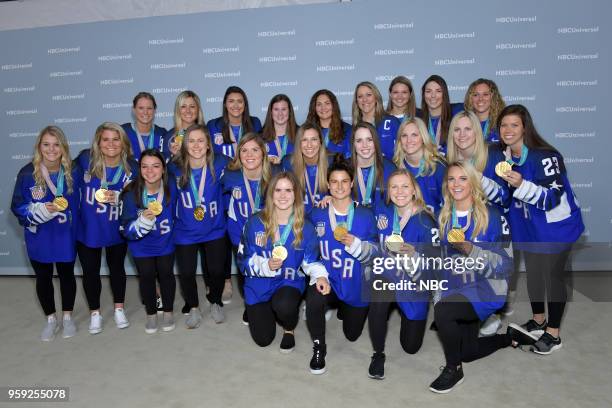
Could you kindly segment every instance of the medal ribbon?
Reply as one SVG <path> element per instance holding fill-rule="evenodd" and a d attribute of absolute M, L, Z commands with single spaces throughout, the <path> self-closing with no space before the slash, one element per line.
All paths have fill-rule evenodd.
<path fill-rule="evenodd" d="M 294 217 L 293 212 L 290 216 L 287 224 L 283 229 L 282 233 L 279 239 L 279 229 L 276 230 L 275 237 L 276 241 L 273 246 L 284 246 L 292 229 L 293 224 L 294 220 Z"/>
<path fill-rule="evenodd" d="M 64 169 L 61 164 L 60 167 L 57 178 L 57 187 L 52 181 L 50 177 L 49 172 L 45 165 L 41 163 L 41 171 L 44 179 L 48 187 L 52 193 L 55 197 L 59 197 L 63 196 L 64 184 Z"/>
<path fill-rule="evenodd" d="M 332 231 L 336 229 L 337 225 L 335 210 L 331 202 L 328 207 L 328 211 L 330 222 L 330 224 Z M 354 209 L 355 207 L 354 202 L 351 202 L 348 209 L 347 224 L 347 230 L 350 231 L 352 227 L 354 216 Z"/>
<path fill-rule="evenodd" d="M 409 209 L 405 215 L 403 215 L 400 220 L 399 213 L 396 207 L 394 205 L 393 231 L 393 234 L 400 235 L 401 237 L 401 233 L 407 224 L 412 214 L 412 208 Z"/>
<path fill-rule="evenodd" d="M 528 150 L 527 146 L 523 144 L 521 147 L 521 154 L 520 158 L 518 162 L 516 162 L 512 156 L 510 146 L 507 147 L 504 153 L 507 162 L 512 165 L 522 166 L 525 162 L 527 158 L 528 154 Z"/>
<path fill-rule="evenodd" d="M 158 201 L 163 205 L 164 191 L 163 184 L 160 183 L 160 188 L 157 194 L 149 194 L 147 190 L 146 185 L 143 189 L 142 197 L 143 205 L 146 209 L 150 202 L 157 201 Z M 149 197 L 149 195 L 153 195 L 156 197 Z"/>
<path fill-rule="evenodd" d="M 375 175 L 376 171 L 376 167 L 372 164 L 370 172 L 368 175 L 367 186 L 365 186 L 364 178 L 363 177 L 362 168 L 358 168 L 358 182 L 360 191 L 362 194 L 363 198 L 362 202 L 366 205 L 370 205 L 372 201 L 371 198 L 371 194 L 374 183 Z M 365 189 L 365 194 L 363 193 Z"/>
<path fill-rule="evenodd" d="M 145 150 L 145 147 L 142 135 L 139 134 L 137 126 L 135 124 L 131 124 L 133 129 L 136 134 L 139 145 L 141 152 Z M 147 146 L 148 150 L 149 149 L 153 148 L 154 144 L 154 126 L 155 125 L 151 124 L 151 129 Z"/>
<path fill-rule="evenodd" d="M 489 130 L 490 121 L 488 117 L 484 122 L 483 133 L 484 140 L 486 141 Z M 482 127 L 482 124 L 481 125 Z"/>
<path fill-rule="evenodd" d="M 440 138 L 441 118 L 439 118 L 436 128 L 436 131 L 434 132 L 432 119 L 431 115 L 428 120 L 428 132 L 430 135 L 435 145 L 439 145 Z"/>
<path fill-rule="evenodd" d="M 471 215 L 472 209 L 469 210 L 467 218 L 466 226 L 462 228 L 458 221 L 458 216 L 457 218 L 455 206 L 453 203 L 452 208 L 452 228 L 455 229 L 462 229 L 465 233 L 469 227 L 471 223 Z"/>
<path fill-rule="evenodd" d="M 315 181 L 314 192 L 311 188 L 310 182 L 309 181 L 308 166 L 307 166 L 304 171 L 304 175 L 307 189 L 307 192 L 310 198 L 312 206 L 313 205 L 317 202 L 316 201 L 314 196 L 317 194 L 318 190 L 318 173 L 319 171 L 318 166 L 315 175 Z"/>
<path fill-rule="evenodd" d="M 123 166 L 121 165 L 120 164 L 114 175 L 112 180 L 111 181 L 110 185 L 114 185 L 115 184 L 119 181 L 123 173 Z M 103 165 L 103 174 L 101 182 L 101 189 L 108 189 L 109 184 L 107 181 L 106 172 L 107 168 L 106 165 Z"/>
<path fill-rule="evenodd" d="M 258 185 L 257 187 L 255 199 L 253 198 L 252 192 L 249 180 L 246 177 L 243 171 L 242 172 L 243 178 L 248 199 L 252 209 L 252 215 L 259 211 L 261 196 L 260 188 L 261 184 L 261 177 L 258 181 Z"/>
<path fill-rule="evenodd" d="M 281 159 L 286 155 L 286 153 L 288 142 L 288 136 L 286 135 L 280 135 L 282 136 L 277 136 L 274 141 L 277 151 L 280 160 Z M 280 137 L 284 137 L 282 144 L 282 148 L 279 140 Z"/>
<path fill-rule="evenodd" d="M 326 148 L 328 147 L 330 138 L 329 136 L 330 130 L 329 128 L 323 128 L 322 131 L 324 138 L 324 144 Z"/>
<path fill-rule="evenodd" d="M 196 185 L 194 176 L 192 171 L 190 178 L 190 183 L 191 191 L 194 197 L 195 203 L 195 208 L 200 207 L 202 203 L 201 199 L 203 194 L 206 181 L 207 169 L 206 164 L 202 167 L 202 171 L 201 178 L 198 187 L 196 191 Z"/>

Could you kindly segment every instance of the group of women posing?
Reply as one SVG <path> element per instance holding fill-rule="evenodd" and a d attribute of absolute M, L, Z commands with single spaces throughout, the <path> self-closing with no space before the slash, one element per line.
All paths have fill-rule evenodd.
<path fill-rule="evenodd" d="M 384 379 L 385 341 L 390 307 L 398 307 L 401 319 L 400 342 L 406 353 L 414 354 L 421 348 L 430 302 L 434 305 L 434 318 L 447 363 L 429 389 L 444 394 L 463 381 L 462 362 L 472 361 L 509 345 L 528 345 L 536 353 L 547 354 L 561 347 L 559 332 L 565 301 L 564 269 L 572 243 L 578 239 L 584 228 L 560 153 L 540 137 L 527 110 L 523 105 L 505 106 L 495 83 L 481 78 L 470 85 L 464 104 L 450 104 L 445 80 L 434 74 L 423 83 L 421 108 L 417 110 L 411 81 L 397 76 L 389 86 L 389 105 L 385 111 L 379 90 L 370 82 L 359 83 L 354 92 L 352 124 L 342 122 L 337 98 L 328 90 L 317 91 L 311 99 L 307 121 L 298 128 L 290 99 L 282 94 L 271 99 L 263 127 L 257 118 L 250 116 L 247 96 L 240 87 L 228 87 L 223 100 L 223 115 L 205 124 L 199 97 L 189 90 L 177 96 L 173 129 L 168 131 L 153 124 L 157 104 L 151 94 L 140 92 L 133 100 L 134 123 L 119 125 L 107 121 L 97 128 L 92 145 L 72 162 L 65 134 L 54 125 L 42 129 L 36 142 L 33 160 L 18 173 L 11 209 L 25 228 L 26 248 L 37 279 L 36 290 L 47 321 L 40 338 L 50 342 L 62 326 L 64 338 L 75 336 L 76 328 L 71 316 L 76 292 L 74 265 L 77 253 L 83 269 L 83 286 L 91 314 L 89 332 L 94 335 L 103 329 L 100 307 L 102 248 L 108 265 L 117 328 L 129 327 L 124 305 L 126 280 L 124 262 L 128 249 L 138 270 L 141 299 L 146 309 L 145 332 L 170 331 L 175 328 L 173 309 L 176 286 L 173 270 L 176 257 L 187 328 L 198 328 L 202 319 L 196 280 L 197 260 L 200 254 L 211 318 L 218 323 L 224 322 L 223 303 L 231 298 L 231 254 L 236 256 L 245 306 L 243 318 L 256 344 L 267 347 L 274 340 L 277 322 L 283 327 L 280 352 L 293 351 L 300 303 L 305 298 L 307 326 L 314 344 L 310 370 L 315 374 L 326 372 L 325 314 L 331 308 L 337 308 L 345 337 L 352 342 L 361 336 L 366 320 L 374 351 L 368 371 L 370 378 Z M 506 334 L 482 333 L 483 324 L 502 310 L 513 283 L 513 246 L 524 253 L 533 318 L 523 325 L 510 324 Z M 398 255 L 415 260 L 422 257 L 454 260 L 434 267 L 414 261 L 415 268 L 395 267 L 373 274 L 373 264 Z M 54 263 L 60 280 L 63 316 L 61 324 L 57 322 L 52 282 Z M 431 291 L 419 282 L 447 281 L 446 290 Z M 418 289 L 388 290 L 410 280 Z M 162 322 L 158 322 L 157 302 L 158 292 L 163 306 Z M 553 282 L 546 294 L 544 282 Z"/>

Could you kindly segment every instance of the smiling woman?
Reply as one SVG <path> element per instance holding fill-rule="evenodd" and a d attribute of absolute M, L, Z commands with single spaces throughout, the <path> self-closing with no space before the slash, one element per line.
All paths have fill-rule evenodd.
<path fill-rule="evenodd" d="M 155 114 L 157 106 L 156 101 L 152 94 L 145 92 L 139 92 L 133 99 L 132 115 L 134 119 L 134 123 L 126 123 L 122 125 L 123 129 L 129 139 L 135 159 L 139 160 L 142 150 L 154 148 L 162 151 L 164 148 L 164 135 L 167 133 L 165 128 L 154 125 Z"/>

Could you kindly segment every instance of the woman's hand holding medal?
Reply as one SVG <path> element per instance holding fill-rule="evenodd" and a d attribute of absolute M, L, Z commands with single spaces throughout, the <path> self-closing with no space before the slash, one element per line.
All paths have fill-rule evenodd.
<path fill-rule="evenodd" d="M 148 208 L 142 212 L 142 216 L 150 220 L 154 220 L 156 217 L 156 216 L 152 210 Z"/>
<path fill-rule="evenodd" d="M 45 205 L 46 209 L 51 213 L 59 212 L 60 211 L 56 205 L 52 202 L 46 202 Z"/>
<path fill-rule="evenodd" d="M 268 260 L 269 269 L 273 271 L 278 269 L 282 266 L 283 262 L 283 259 L 272 257 Z"/>
<path fill-rule="evenodd" d="M 518 188 L 521 184 L 523 180 L 521 173 L 511 170 L 504 172 L 504 174 L 500 176 L 512 186 L 516 188 Z"/>

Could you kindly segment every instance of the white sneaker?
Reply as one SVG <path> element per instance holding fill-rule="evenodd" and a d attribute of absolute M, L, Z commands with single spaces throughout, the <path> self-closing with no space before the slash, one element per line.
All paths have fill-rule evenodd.
<path fill-rule="evenodd" d="M 130 324 L 126 316 L 123 308 L 116 308 L 114 312 L 114 320 L 116 324 L 117 328 L 122 329 L 127 328 Z"/>
<path fill-rule="evenodd" d="M 55 336 L 59 329 L 55 315 L 47 316 L 47 321 L 45 326 L 41 334 L 41 340 L 47 342 L 54 340 Z"/>
<path fill-rule="evenodd" d="M 70 315 L 64 315 L 63 320 L 63 328 L 62 337 L 65 339 L 70 338 L 76 335 L 77 329 L 76 325 L 75 324 Z"/>
<path fill-rule="evenodd" d="M 88 328 L 89 333 L 93 335 L 96 334 L 100 333 L 102 330 L 102 318 L 99 312 L 98 311 L 91 313 L 90 319 L 89 330 Z"/>
<path fill-rule="evenodd" d="M 233 291 L 231 279 L 226 279 L 225 281 L 224 288 L 222 294 L 222 303 L 225 304 L 230 304 L 232 299 L 233 293 Z"/>
<path fill-rule="evenodd" d="M 479 335 L 482 337 L 487 337 L 495 335 L 502 325 L 500 317 L 497 314 L 493 314 L 488 317 L 486 321 L 481 325 Z"/>

